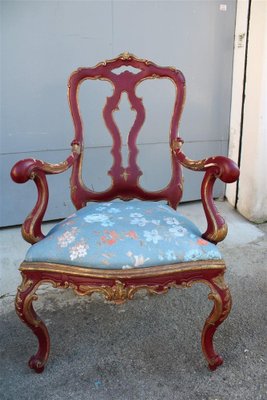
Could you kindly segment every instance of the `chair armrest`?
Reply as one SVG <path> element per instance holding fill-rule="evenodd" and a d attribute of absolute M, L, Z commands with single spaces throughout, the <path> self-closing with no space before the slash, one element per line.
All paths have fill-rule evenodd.
<path fill-rule="evenodd" d="M 23 238 L 28 242 L 32 244 L 39 241 L 45 237 L 41 230 L 41 225 L 47 206 L 49 198 L 49 191 L 46 176 L 48 174 L 59 174 L 71 167 L 80 154 L 80 144 L 73 140 L 72 145 L 72 152 L 68 158 L 63 162 L 57 164 L 53 164 L 30 158 L 18 161 L 13 167 L 11 171 L 11 178 L 17 183 L 24 183 L 31 179 L 35 182 L 38 194 L 37 201 L 33 209 L 24 222 L 21 229 Z"/>
<path fill-rule="evenodd" d="M 202 237 L 215 244 L 221 241 L 226 237 L 228 229 L 225 221 L 216 208 L 213 198 L 213 187 L 217 178 L 226 183 L 231 183 L 236 181 L 239 176 L 239 169 L 235 162 L 226 157 L 218 156 L 195 161 L 188 158 L 185 155 L 181 150 L 183 139 L 177 138 L 172 143 L 171 147 L 173 152 L 182 166 L 191 170 L 198 171 L 204 171 L 205 173 L 201 187 L 201 197 L 203 206 L 207 221 L 207 228 Z"/>

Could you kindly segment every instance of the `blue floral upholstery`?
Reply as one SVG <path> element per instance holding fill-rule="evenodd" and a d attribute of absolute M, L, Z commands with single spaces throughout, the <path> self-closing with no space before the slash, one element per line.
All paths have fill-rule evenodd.
<path fill-rule="evenodd" d="M 92 203 L 56 225 L 51 229 L 46 238 L 32 246 L 28 251 L 25 261 L 30 262 L 47 262 L 91 268 L 112 269 L 122 269 L 146 267 L 202 260 L 217 260 L 222 258 L 216 246 L 201 238 L 201 234 L 197 227 L 189 220 L 162 202 L 143 201 L 135 200 L 129 202 L 117 201 L 98 203 Z"/>

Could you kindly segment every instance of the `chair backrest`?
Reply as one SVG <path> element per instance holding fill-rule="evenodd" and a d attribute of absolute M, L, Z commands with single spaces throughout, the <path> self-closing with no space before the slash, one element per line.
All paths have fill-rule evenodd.
<path fill-rule="evenodd" d="M 71 179 L 71 194 L 74 205 L 79 209 L 86 205 L 90 201 L 107 201 L 117 198 L 128 200 L 135 198 L 146 200 L 167 200 L 172 207 L 176 208 L 182 196 L 182 174 L 181 167 L 175 158 L 170 146 L 170 153 L 172 172 L 168 185 L 161 190 L 153 191 L 147 191 L 139 185 L 139 179 L 142 173 L 137 163 L 138 150 L 136 141 L 145 119 L 145 110 L 141 98 L 136 96 L 136 88 L 139 83 L 147 79 L 159 79 L 166 78 L 172 81 L 176 89 L 175 103 L 170 124 L 169 139 L 170 145 L 177 135 L 179 122 L 183 107 L 185 92 L 185 79 L 181 72 L 172 67 L 161 67 L 148 60 L 138 58 L 132 54 L 124 53 L 116 58 L 102 62 L 91 68 L 80 68 L 69 77 L 68 92 L 70 107 L 75 129 L 74 145 L 80 145 L 81 153 L 74 164 Z M 113 93 L 111 97 L 107 97 L 106 103 L 103 109 L 103 115 L 105 123 L 112 137 L 113 143 L 111 151 L 113 158 L 113 164 L 108 173 L 112 179 L 112 184 L 108 189 L 102 192 L 93 191 L 86 187 L 82 179 L 83 144 L 84 142 L 82 122 L 78 102 L 78 93 L 81 83 L 88 79 L 94 80 L 98 79 L 109 81 L 113 87 Z M 135 120 L 129 132 L 127 140 L 128 150 L 128 165 L 124 167 L 122 161 L 122 139 L 121 134 L 113 118 L 113 113 L 117 108 L 123 93 L 127 94 L 131 106 L 136 112 Z M 123 66 L 135 68 L 137 73 L 126 70 L 118 74 L 112 71 Z"/>

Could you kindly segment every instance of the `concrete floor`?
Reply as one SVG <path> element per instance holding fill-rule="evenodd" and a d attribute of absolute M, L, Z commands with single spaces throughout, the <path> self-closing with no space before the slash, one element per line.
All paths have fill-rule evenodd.
<path fill-rule="evenodd" d="M 226 203 L 217 203 L 229 225 L 229 234 L 224 242 L 219 245 L 228 266 L 227 280 L 233 296 L 233 308 L 229 317 L 219 328 L 216 334 L 215 341 L 218 351 L 224 356 L 224 364 L 214 372 L 207 370 L 201 350 L 200 337 L 204 321 L 213 305 L 207 300 L 208 290 L 205 285 L 195 285 L 190 289 L 172 290 L 166 295 L 158 296 L 138 295 L 136 299 L 120 306 L 105 303 L 99 297 L 85 298 L 76 297 L 70 290 L 58 290 L 45 287 L 39 291 L 39 301 L 34 305 L 49 328 L 52 343 L 50 359 L 43 374 L 37 375 L 27 367 L 27 360 L 36 350 L 36 340 L 29 329 L 19 321 L 14 311 L 13 303 L 17 285 L 20 280 L 17 268 L 23 257 L 28 246 L 21 238 L 18 228 L 5 229 L 0 232 L 1 236 L 0 336 L 1 340 L 0 369 L 0 400 L 31 399 L 46 399 L 135 400 L 143 399 L 220 400 L 237 399 L 254 400 L 267 399 L 266 349 L 267 317 L 267 223 L 257 226 L 246 221 Z M 200 203 L 181 205 L 179 211 L 189 217 L 201 227 L 205 226 Z M 50 228 L 52 224 L 47 224 L 46 229 Z"/>

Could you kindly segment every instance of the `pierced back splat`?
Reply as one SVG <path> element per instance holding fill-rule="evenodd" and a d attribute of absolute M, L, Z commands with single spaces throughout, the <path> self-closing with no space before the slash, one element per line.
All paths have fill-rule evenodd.
<path fill-rule="evenodd" d="M 138 84 L 147 79 L 166 78 L 170 79 L 176 87 L 176 98 L 170 128 L 169 139 L 170 145 L 177 136 L 179 122 L 181 115 L 184 101 L 185 81 L 181 72 L 171 67 L 161 67 L 148 60 L 139 59 L 130 53 L 123 53 L 116 58 L 102 62 L 92 68 L 80 68 L 72 74 L 69 80 L 69 100 L 75 131 L 75 137 L 73 144 L 80 145 L 81 153 L 74 164 L 71 179 L 71 190 L 72 200 L 76 208 L 80 209 L 90 201 L 107 201 L 117 198 L 128 200 L 135 198 L 146 200 L 167 200 L 172 207 L 176 208 L 182 196 L 182 175 L 181 168 L 170 148 L 170 153 L 172 169 L 172 175 L 167 186 L 161 190 L 155 191 L 147 191 L 139 186 L 139 179 L 142 173 L 137 163 L 138 148 L 136 144 L 137 138 L 145 119 L 145 109 L 141 98 L 137 97 L 135 90 Z M 95 192 L 86 187 L 82 180 L 83 136 L 83 127 L 78 102 L 78 93 L 80 84 L 87 79 L 97 79 L 110 81 L 114 89 L 112 96 L 107 98 L 103 111 L 104 120 L 113 140 L 111 153 L 113 157 L 113 164 L 108 173 L 112 179 L 112 184 L 108 189 L 102 192 Z M 122 157 L 122 141 L 120 132 L 113 116 L 114 111 L 118 110 L 118 106 L 123 93 L 127 94 L 131 108 L 136 114 L 134 122 L 128 134 L 128 165 L 124 168 Z"/>

